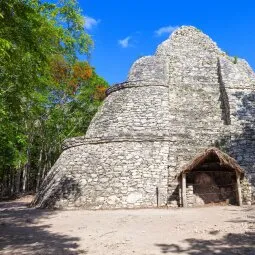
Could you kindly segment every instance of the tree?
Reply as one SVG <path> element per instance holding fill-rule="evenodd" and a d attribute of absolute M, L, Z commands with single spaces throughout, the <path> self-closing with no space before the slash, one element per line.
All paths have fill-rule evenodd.
<path fill-rule="evenodd" d="M 92 41 L 84 29 L 84 19 L 75 0 L 62 0 L 55 4 L 33 0 L 6 0 L 0 2 L 0 102 L 0 186 L 0 192 L 11 194 L 16 192 L 35 189 L 37 176 L 43 177 L 59 153 L 62 140 L 72 134 L 80 134 L 85 131 L 89 120 L 92 116 L 87 117 L 86 124 L 81 132 L 80 127 L 73 128 L 75 116 L 82 117 L 75 106 L 81 96 L 83 90 L 90 89 L 88 84 L 96 75 L 87 62 L 78 62 L 77 54 L 89 54 L 92 45 Z M 68 114 L 74 114 L 69 122 L 64 121 Z"/>

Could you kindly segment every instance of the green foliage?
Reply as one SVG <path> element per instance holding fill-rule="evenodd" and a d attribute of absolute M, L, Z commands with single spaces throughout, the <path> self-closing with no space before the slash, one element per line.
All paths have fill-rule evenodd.
<path fill-rule="evenodd" d="M 235 56 L 233 62 L 235 64 L 237 64 L 238 60 L 238 58 L 239 57 Z"/>
<path fill-rule="evenodd" d="M 93 42 L 84 29 L 84 18 L 75 0 L 62 0 L 55 4 L 51 1 L 25 0 L 6 0 L 0 2 L 0 105 L 0 190 L 4 180 L 9 185 L 13 185 L 14 174 L 20 173 L 20 180 L 25 182 L 24 172 L 28 174 L 29 183 L 24 185 L 29 189 L 34 189 L 37 177 L 43 177 L 54 162 L 60 151 L 60 145 L 64 139 L 73 135 L 84 134 L 92 117 L 102 100 L 93 98 L 98 85 L 103 84 L 106 88 L 108 84 L 95 73 L 87 62 L 78 62 L 77 54 L 89 54 Z M 20 186 L 15 188 L 19 190 Z"/>

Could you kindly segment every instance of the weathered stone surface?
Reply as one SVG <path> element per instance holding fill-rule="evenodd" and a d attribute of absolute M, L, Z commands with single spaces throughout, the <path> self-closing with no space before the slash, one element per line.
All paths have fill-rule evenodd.
<path fill-rule="evenodd" d="M 246 172 L 246 181 L 243 186 L 247 204 L 255 197 L 255 133 L 254 129 L 255 103 L 255 76 L 252 70 L 244 60 L 239 59 L 235 60 L 222 52 L 211 39 L 196 28 L 184 26 L 172 33 L 171 37 L 158 46 L 155 56 L 144 57 L 136 61 L 130 71 L 127 82 L 111 87 L 108 91 L 108 96 L 92 121 L 85 136 L 66 140 L 63 145 L 64 151 L 49 173 L 34 201 L 34 205 L 41 207 L 72 208 L 79 207 L 92 209 L 107 208 L 124 208 L 162 206 L 167 203 L 171 206 L 180 206 L 180 198 L 178 182 L 176 177 L 184 165 L 192 159 L 198 153 L 211 146 L 218 146 L 228 152 L 230 156 L 234 157 Z M 192 205 L 196 199 L 190 186 L 187 190 L 188 206 Z"/>

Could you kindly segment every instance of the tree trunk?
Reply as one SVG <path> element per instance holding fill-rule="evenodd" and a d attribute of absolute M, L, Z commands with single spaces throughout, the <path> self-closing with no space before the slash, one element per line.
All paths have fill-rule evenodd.
<path fill-rule="evenodd" d="M 23 169 L 22 180 L 22 191 L 23 193 L 26 192 L 27 182 L 27 164 L 26 164 Z"/>
<path fill-rule="evenodd" d="M 15 180 L 16 178 L 15 183 L 15 193 L 18 194 L 20 193 L 20 181 L 21 173 L 20 168 L 19 168 L 16 173 L 16 177 Z"/>
<path fill-rule="evenodd" d="M 42 177 L 41 178 L 43 182 L 44 179 L 47 171 L 48 159 L 48 155 L 45 150 L 45 158 L 44 165 L 42 173 Z"/>
<path fill-rule="evenodd" d="M 16 173 L 15 169 L 13 169 L 12 180 L 12 194 L 15 194 L 16 192 Z"/>
<path fill-rule="evenodd" d="M 41 182 L 41 178 L 42 174 L 41 171 L 42 173 L 42 162 L 43 148 L 41 148 L 38 162 L 38 170 L 36 184 L 36 192 L 38 192 Z"/>

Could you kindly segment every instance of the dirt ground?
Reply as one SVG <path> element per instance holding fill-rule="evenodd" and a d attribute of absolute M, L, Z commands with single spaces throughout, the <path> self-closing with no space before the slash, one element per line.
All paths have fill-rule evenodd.
<path fill-rule="evenodd" d="M 0 203 L 0 254 L 39 254 L 70 255 L 85 254 L 120 255 L 139 254 L 143 255 L 176 254 L 202 255 L 217 254 L 242 254 L 255 255 L 255 206 L 250 207 L 218 206 L 201 208 L 179 209 L 150 209 L 128 210 L 90 211 L 83 210 L 75 211 L 51 211 L 25 207 L 32 197 L 28 197 L 24 199 Z"/>

